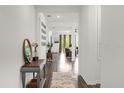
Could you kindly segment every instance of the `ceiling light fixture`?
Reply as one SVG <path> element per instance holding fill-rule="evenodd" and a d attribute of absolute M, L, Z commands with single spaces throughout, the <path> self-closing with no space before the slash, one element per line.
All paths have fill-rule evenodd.
<path fill-rule="evenodd" d="M 60 18 L 60 16 L 57 16 L 57 18 Z"/>

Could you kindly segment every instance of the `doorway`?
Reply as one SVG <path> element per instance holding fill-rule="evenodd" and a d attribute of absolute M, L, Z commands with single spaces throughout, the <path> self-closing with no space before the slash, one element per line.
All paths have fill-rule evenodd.
<path fill-rule="evenodd" d="M 67 35 L 65 34 L 63 35 L 59 35 L 59 53 L 63 53 L 62 52 L 66 53 L 67 52 L 65 51 L 70 49 L 72 44 L 71 43 L 71 35 Z"/>

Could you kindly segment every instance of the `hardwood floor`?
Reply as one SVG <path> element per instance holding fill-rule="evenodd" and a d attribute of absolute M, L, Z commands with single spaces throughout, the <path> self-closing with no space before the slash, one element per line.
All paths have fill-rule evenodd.
<path fill-rule="evenodd" d="M 68 58 L 66 58 L 64 53 L 60 53 L 62 54 L 54 54 L 53 57 L 53 72 L 70 72 L 77 73 L 78 71 L 77 72 L 78 68 L 79 67 L 75 67 L 78 65 L 78 61 L 77 63 L 78 59 L 77 57 L 77 59 L 75 62 L 73 62 Z"/>
<path fill-rule="evenodd" d="M 78 59 L 75 60 L 77 61 L 73 62 L 68 58 L 69 59 L 66 58 L 64 53 L 58 54 L 60 53 L 57 54 L 53 54 L 53 61 L 51 62 L 47 62 L 46 67 L 46 81 L 44 87 L 45 88 L 49 88 L 51 83 L 52 75 L 53 72 L 71 72 L 75 74 L 77 74 L 78 70 L 78 66 L 77 68 L 78 64 Z"/>
<path fill-rule="evenodd" d="M 52 77 L 52 73 L 55 72 L 71 72 L 77 75 L 77 88 L 95 88 L 98 86 L 94 85 L 87 85 L 87 83 L 85 81 L 80 75 L 78 77 L 78 57 L 77 57 L 75 62 L 72 62 L 69 58 L 68 60 L 65 56 L 65 54 L 53 54 L 53 61 L 51 62 L 47 62 L 46 67 L 46 81 L 44 87 L 45 88 L 50 88 L 51 81 Z"/>

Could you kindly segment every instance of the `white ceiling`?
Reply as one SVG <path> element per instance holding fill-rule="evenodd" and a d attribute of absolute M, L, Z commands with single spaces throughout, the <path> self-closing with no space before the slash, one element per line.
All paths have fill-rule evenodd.
<path fill-rule="evenodd" d="M 78 26 L 79 16 L 80 6 L 68 5 L 69 6 L 65 5 L 60 5 L 54 6 L 52 5 L 48 6 L 50 5 L 45 6 L 41 5 L 43 6 L 35 6 L 38 13 L 39 12 L 43 12 L 45 15 L 46 19 L 46 23 L 49 30 L 56 31 L 62 31 L 69 30 L 73 28 L 76 28 L 77 30 Z M 60 16 L 60 18 L 57 18 L 57 16 Z"/>
<path fill-rule="evenodd" d="M 79 13 L 80 11 L 80 7 L 82 6 L 78 5 L 35 5 L 35 7 L 37 10 L 38 11 L 50 13 L 68 13 L 66 12 L 75 13 Z"/>
<path fill-rule="evenodd" d="M 71 28 L 77 27 L 78 23 L 78 14 L 74 13 L 51 13 L 51 17 L 47 17 L 47 14 L 45 14 L 47 22 L 47 25 L 50 30 L 54 30 L 52 29 L 58 30 L 62 30 L 60 31 L 64 30 L 73 29 Z M 57 18 L 57 16 L 60 16 L 60 18 Z"/>

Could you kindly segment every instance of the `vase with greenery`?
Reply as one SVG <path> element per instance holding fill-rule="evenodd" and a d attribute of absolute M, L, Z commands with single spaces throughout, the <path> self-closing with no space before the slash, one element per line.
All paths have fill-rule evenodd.
<path fill-rule="evenodd" d="M 38 44 L 36 43 L 32 43 L 32 47 L 34 48 L 34 61 L 38 60 L 38 55 L 37 50 Z"/>

